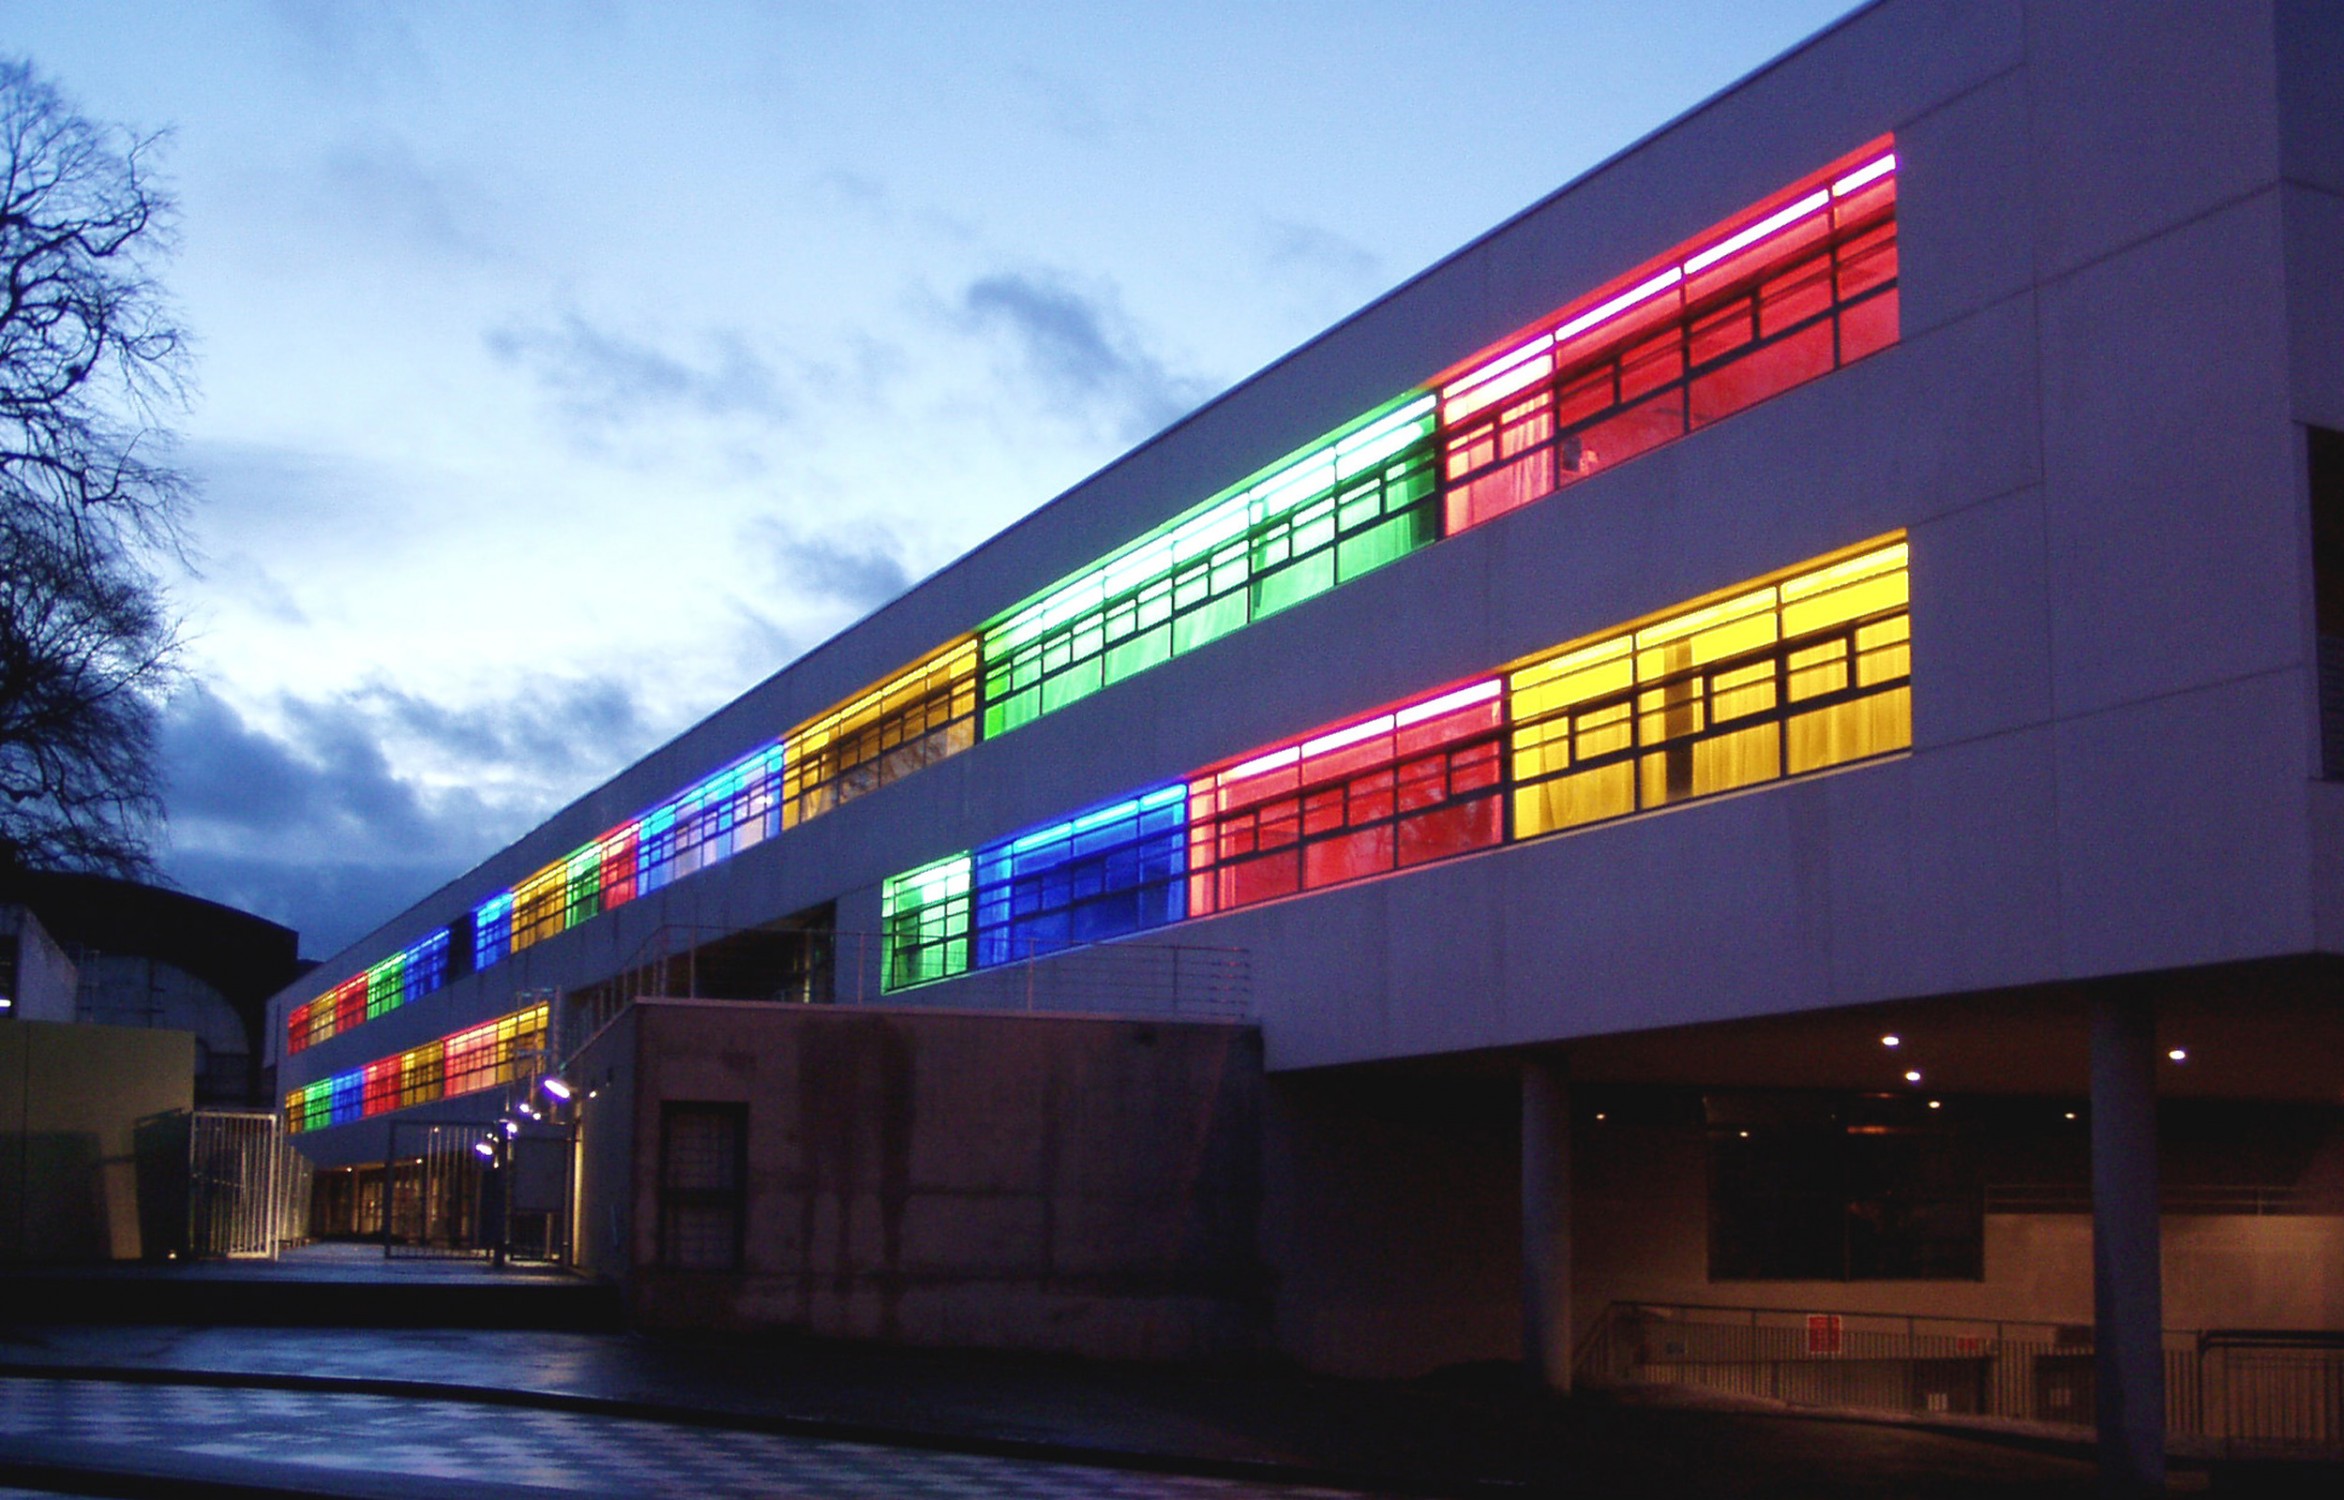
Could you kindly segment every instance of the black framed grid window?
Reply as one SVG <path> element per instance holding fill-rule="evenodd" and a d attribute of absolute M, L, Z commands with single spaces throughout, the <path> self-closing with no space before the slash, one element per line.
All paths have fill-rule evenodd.
<path fill-rule="evenodd" d="M 665 1101 L 662 1106 L 659 1191 L 659 1263 L 664 1269 L 727 1272 L 741 1269 L 746 1205 L 746 1105 L 735 1103 Z"/>

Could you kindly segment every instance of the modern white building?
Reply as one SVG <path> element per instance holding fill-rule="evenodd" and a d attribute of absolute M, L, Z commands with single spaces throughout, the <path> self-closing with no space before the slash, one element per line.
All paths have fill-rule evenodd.
<path fill-rule="evenodd" d="M 490 1120 L 558 1070 L 584 1105 L 576 1254 L 672 1317 L 1157 1353 L 1251 1341 L 1328 1369 L 1390 1373 L 1519 1354 L 1545 1371 L 1704 1381 L 1729 1365 L 1850 1401 L 1890 1370 L 1919 1407 L 2097 1421 L 2126 1473 L 2157 1473 L 2164 1433 L 2221 1406 L 2234 1334 L 2344 1329 L 2344 688 L 2331 687 L 2344 612 L 2344 10 L 2308 0 L 2169 5 L 1880 0 L 1684 115 L 1218 398 L 622 773 L 279 995 L 270 1032 L 288 1116 L 324 1168 L 395 1157 L 391 1121 Z M 1078 1220 L 1080 1203 L 1147 1201 L 1169 1263 Z M 1016 1274 L 970 1271 L 978 1240 Z"/>

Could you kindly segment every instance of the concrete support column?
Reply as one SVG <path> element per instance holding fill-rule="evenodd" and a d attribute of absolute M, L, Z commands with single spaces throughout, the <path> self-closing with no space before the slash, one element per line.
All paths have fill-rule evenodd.
<path fill-rule="evenodd" d="M 2138 995 L 2096 998 L 2092 1017 L 2090 1118 L 2095 1308 L 2096 1407 L 2102 1492 L 2112 1496 L 2162 1494 L 2165 1488 L 2165 1409 L 2155 1084 L 2158 1059 L 2153 1002 Z"/>
<path fill-rule="evenodd" d="M 1571 1389 L 1574 1346 L 1570 1198 L 1571 1126 L 1568 1070 L 1561 1061 L 1532 1059 L 1522 1066 L 1521 1184 L 1524 1339 L 1525 1365 L 1532 1378 L 1550 1390 L 1567 1393 Z"/>

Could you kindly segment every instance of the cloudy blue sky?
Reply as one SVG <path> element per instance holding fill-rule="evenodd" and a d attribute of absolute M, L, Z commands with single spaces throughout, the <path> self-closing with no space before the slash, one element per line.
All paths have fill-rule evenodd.
<path fill-rule="evenodd" d="M 194 678 L 169 712 L 173 879 L 301 928 L 306 953 L 328 954 L 834 631 L 1162 425 L 1849 9 L 1848 0 L 1446 0 L 1442 3 L 731 4 L 0 1 L 0 50 L 32 59 L 91 114 L 173 134 L 164 161 L 183 208 L 173 286 L 201 351 L 183 458 L 201 482 L 198 571 L 179 582 Z"/>

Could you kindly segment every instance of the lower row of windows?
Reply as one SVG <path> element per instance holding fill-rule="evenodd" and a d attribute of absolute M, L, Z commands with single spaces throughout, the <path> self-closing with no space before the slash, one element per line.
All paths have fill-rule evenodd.
<path fill-rule="evenodd" d="M 890 879 L 882 887 L 883 989 L 894 991 L 1075 946 L 1399 871 L 1524 839 L 1817 771 L 1910 747 L 1909 551 L 1901 538 L 1861 546 L 1546 652 L 1487 677 L 1314 733 Z M 547 1008 L 540 1005 L 305 1086 L 285 1096 L 290 1129 L 313 1129 L 510 1082 L 545 1045 Z"/>
<path fill-rule="evenodd" d="M 1179 781 L 894 877 L 883 886 L 884 988 L 890 992 L 1068 947 L 1396 871 L 1520 840 L 1905 750 L 1911 743 L 1908 548 L 1897 538 L 1810 563 L 1552 650 L 1493 675 L 1204 770 Z"/>
<path fill-rule="evenodd" d="M 541 1003 L 289 1091 L 283 1102 L 289 1131 L 313 1130 L 424 1103 L 480 1092 L 529 1077 L 544 1060 L 550 1014 L 548 1006 Z"/>

